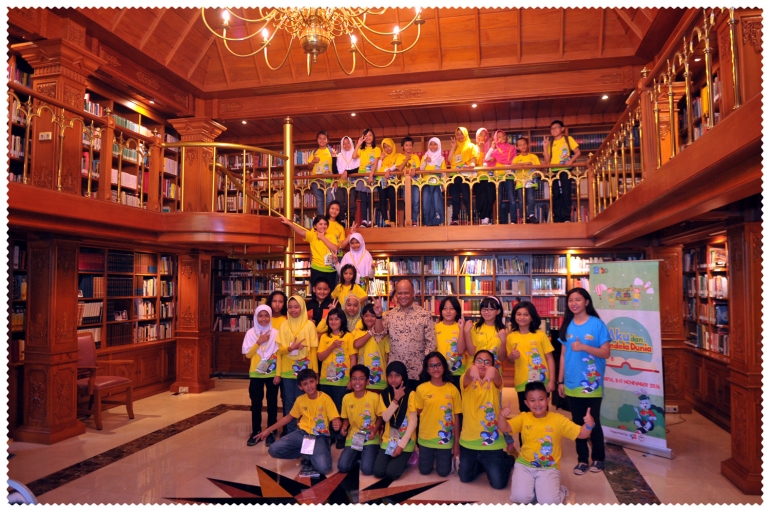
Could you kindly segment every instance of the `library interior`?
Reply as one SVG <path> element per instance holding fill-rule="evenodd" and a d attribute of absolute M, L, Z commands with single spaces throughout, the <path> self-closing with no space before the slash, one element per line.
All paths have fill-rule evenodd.
<path fill-rule="evenodd" d="M 541 319 L 540 329 L 565 364 L 559 328 L 573 318 L 571 289 L 586 289 L 612 337 L 606 380 L 601 419 L 607 458 L 580 475 L 580 442 L 565 434 L 560 453 L 564 502 L 576 504 L 753 504 L 762 502 L 761 216 L 762 10 L 758 8 L 304 8 L 11 8 L 7 10 L 8 331 L 7 376 L 8 475 L 22 499 L 61 504 L 260 503 L 510 503 L 511 478 L 498 490 L 483 475 L 466 482 L 460 436 L 458 464 L 447 477 L 415 467 L 416 454 L 396 478 L 358 471 L 337 471 L 342 451 L 331 442 L 332 471 L 311 476 L 309 458 L 280 459 L 254 438 L 251 381 L 257 381 L 243 338 L 260 331 L 255 310 L 278 292 L 306 298 L 310 315 L 316 277 L 343 257 L 355 232 L 372 257 L 371 273 L 359 276 L 368 302 L 399 310 L 396 283 L 406 279 L 414 290 L 414 302 L 440 326 L 446 297 L 457 298 L 463 319 L 483 324 L 491 295 L 509 331 L 517 329 L 516 304 L 530 302 Z M 508 403 L 514 417 L 521 413 L 513 358 L 502 362 L 502 388 L 492 418 Z M 638 327 L 636 358 L 631 358 L 616 320 L 620 314 Z M 650 262 L 651 275 L 613 285 L 612 268 L 635 272 Z M 567 401 L 554 389 L 547 412 L 572 418 Z M 512 479 L 523 472 L 521 439 L 514 435 L 500 450 L 519 453 Z M 277 332 L 292 332 L 291 317 Z M 420 457 L 431 453 L 418 438 Z"/>

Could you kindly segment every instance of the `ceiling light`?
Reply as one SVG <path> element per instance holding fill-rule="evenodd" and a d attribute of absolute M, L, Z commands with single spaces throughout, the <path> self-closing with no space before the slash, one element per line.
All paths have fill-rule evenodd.
<path fill-rule="evenodd" d="M 247 122 L 248 121 L 244 120 L 243 119 L 242 124 L 247 124 Z"/>
<path fill-rule="evenodd" d="M 609 96 L 605 94 L 606 95 L 603 95 L 601 99 L 603 100 L 607 100 L 609 97 Z"/>
<path fill-rule="evenodd" d="M 471 108 L 477 108 L 477 104 L 475 103 L 474 102 L 471 106 L 473 107 Z"/>
<path fill-rule="evenodd" d="M 388 7 L 384 9 L 360 8 L 300 8 L 289 7 L 285 8 L 260 9 L 258 18 L 250 19 L 229 9 L 221 10 L 221 20 L 212 27 L 206 18 L 205 8 L 201 8 L 201 17 L 208 30 L 222 41 L 225 48 L 232 54 L 238 57 L 251 57 L 263 51 L 266 64 L 273 70 L 280 69 L 288 60 L 293 40 L 298 39 L 301 47 L 307 57 L 307 71 L 310 76 L 312 64 L 316 62 L 318 56 L 326 52 L 332 46 L 338 62 L 344 73 L 350 75 L 355 71 L 356 53 L 371 66 L 379 68 L 387 67 L 395 61 L 396 56 L 405 53 L 415 46 L 420 37 L 422 24 L 421 9 L 416 7 L 414 16 L 402 26 L 398 25 L 393 30 L 390 42 L 384 39 L 389 33 L 379 31 L 369 26 L 367 22 L 377 27 L 378 17 L 392 14 Z M 281 62 L 275 68 L 268 62 L 267 49 L 273 39 L 282 29 L 290 38 L 286 53 Z M 374 50 L 393 57 L 386 65 L 373 64 L 356 46 L 355 30 L 368 44 L 368 51 Z M 340 59 L 335 39 L 344 35 L 350 36 L 350 50 L 353 61 L 350 71 L 344 68 Z M 253 52 L 241 54 L 230 47 L 228 43 L 247 41 L 258 35 L 262 36 L 263 41 Z M 413 26 L 417 25 L 417 32 L 413 43 L 406 48 L 398 49 L 402 44 L 402 32 Z M 267 29 L 268 24 L 277 28 L 270 34 Z M 248 35 L 240 37 L 233 36 L 239 31 Z M 392 50 L 378 45 L 378 43 L 384 46 L 392 46 Z M 256 29 L 252 29 L 249 25 L 257 25 Z M 229 29 L 233 34 L 227 35 Z M 237 25 L 237 30 L 231 30 Z"/>
<path fill-rule="evenodd" d="M 152 100 L 149 100 L 150 105 L 151 104 L 155 104 L 156 103 Z"/>
<path fill-rule="evenodd" d="M 352 115 L 350 116 L 355 117 L 356 115 L 356 113 L 354 112 L 350 114 Z"/>
<path fill-rule="evenodd" d="M 693 60 L 696 62 L 700 62 L 702 59 L 699 57 L 697 57 Z"/>

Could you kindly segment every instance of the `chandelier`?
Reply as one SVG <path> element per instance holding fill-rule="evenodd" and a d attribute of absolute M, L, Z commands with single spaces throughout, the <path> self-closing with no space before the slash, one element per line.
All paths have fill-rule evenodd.
<path fill-rule="evenodd" d="M 357 53 L 369 65 L 378 68 L 386 68 L 394 62 L 397 55 L 403 54 L 413 48 L 419 39 L 421 26 L 425 22 L 420 18 L 421 10 L 418 6 L 413 17 L 405 26 L 396 25 L 392 32 L 382 32 L 374 29 L 367 25 L 367 16 L 372 17 L 383 16 L 389 8 L 378 10 L 367 8 L 275 8 L 269 9 L 259 8 L 259 18 L 252 19 L 236 14 L 233 10 L 228 8 L 221 11 L 221 17 L 215 29 L 206 18 L 205 8 L 201 8 L 201 17 L 208 30 L 222 41 L 226 49 L 232 54 L 238 57 L 251 57 L 263 51 L 266 64 L 273 71 L 280 69 L 286 62 L 290 53 L 293 42 L 296 38 L 307 56 L 307 71 L 310 76 L 312 64 L 316 62 L 318 55 L 325 53 L 331 44 L 338 63 L 343 72 L 350 76 L 355 70 Z M 292 37 L 287 45 L 286 54 L 277 66 L 272 66 L 268 59 L 268 49 L 273 39 L 282 29 Z M 359 50 L 357 34 L 372 48 L 383 54 L 391 55 L 390 61 L 383 65 L 374 63 Z M 344 66 L 339 56 L 336 38 L 349 35 L 352 58 L 352 66 L 349 72 Z M 238 53 L 232 48 L 230 43 L 248 41 L 260 35 L 262 40 L 258 48 L 250 53 Z M 417 33 L 413 43 L 404 49 L 401 34 L 414 25 L 417 25 Z M 387 38 L 391 39 L 385 45 L 392 45 L 392 50 L 374 43 L 370 36 L 380 40 Z M 262 25 L 252 32 L 253 24 Z M 273 27 L 272 34 L 268 27 Z"/>

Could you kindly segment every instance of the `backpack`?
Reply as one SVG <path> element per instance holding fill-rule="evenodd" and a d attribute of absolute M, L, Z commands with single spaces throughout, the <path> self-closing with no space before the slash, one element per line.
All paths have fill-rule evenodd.
<path fill-rule="evenodd" d="M 566 144 L 568 148 L 570 159 L 574 155 L 574 151 L 569 142 L 569 136 L 565 134 L 566 140 Z M 549 143 L 549 156 L 552 157 L 553 155 L 553 148 L 554 140 L 552 137 Z M 553 171 L 552 169 L 549 170 Z"/>

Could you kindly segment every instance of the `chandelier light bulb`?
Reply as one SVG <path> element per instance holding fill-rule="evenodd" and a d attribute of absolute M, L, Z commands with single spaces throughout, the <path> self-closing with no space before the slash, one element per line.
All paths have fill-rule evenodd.
<path fill-rule="evenodd" d="M 262 36 L 264 41 L 267 41 L 269 37 L 269 33 L 267 29 L 265 27 L 262 31 Z"/>
<path fill-rule="evenodd" d="M 350 35 L 351 43 L 351 44 L 355 45 L 357 41 L 357 40 L 356 36 L 353 34 Z"/>
<path fill-rule="evenodd" d="M 222 11 L 222 19 L 224 23 L 228 23 L 230 19 L 230 15 L 229 11 L 225 9 L 225 10 Z"/>
<path fill-rule="evenodd" d="M 398 36 L 397 35 L 399 34 L 400 30 L 398 26 L 394 27 L 394 32 L 393 30 L 394 35 Z"/>

